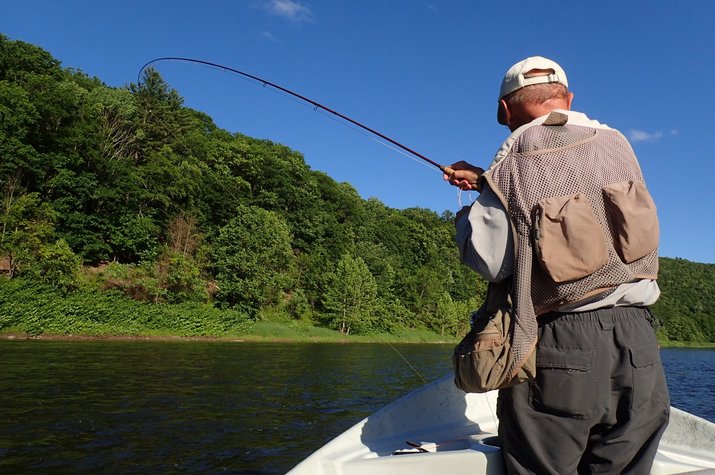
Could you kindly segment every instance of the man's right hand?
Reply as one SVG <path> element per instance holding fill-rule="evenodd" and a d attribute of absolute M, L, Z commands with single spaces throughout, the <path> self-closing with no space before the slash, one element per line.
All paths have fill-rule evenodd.
<path fill-rule="evenodd" d="M 464 161 L 460 161 L 446 167 L 445 166 L 443 178 L 451 184 L 465 191 L 469 191 L 473 190 L 477 191 L 481 191 L 481 188 L 479 184 L 479 178 L 485 172 L 482 168 L 474 166 Z"/>

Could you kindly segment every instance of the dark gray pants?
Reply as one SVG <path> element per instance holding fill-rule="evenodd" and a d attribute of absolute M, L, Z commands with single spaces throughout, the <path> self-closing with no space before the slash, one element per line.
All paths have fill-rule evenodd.
<path fill-rule="evenodd" d="M 646 474 L 650 471 L 660 438 L 667 425 L 670 402 L 657 344 L 647 309 L 639 307 L 615 307 L 588 312 L 547 314 L 539 317 L 539 340 L 537 348 L 537 372 L 535 380 L 500 391 L 498 400 L 499 436 L 508 472 L 564 475 L 578 473 L 619 473 Z"/>

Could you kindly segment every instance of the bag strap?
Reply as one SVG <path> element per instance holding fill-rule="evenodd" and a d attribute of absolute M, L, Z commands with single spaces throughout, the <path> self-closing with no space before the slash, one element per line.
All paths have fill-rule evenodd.
<path fill-rule="evenodd" d="M 489 282 L 485 301 L 480 309 L 480 313 L 485 312 L 488 314 L 493 314 L 498 310 L 504 308 L 511 308 L 513 303 L 511 295 L 512 287 L 512 276 L 500 282 Z"/>

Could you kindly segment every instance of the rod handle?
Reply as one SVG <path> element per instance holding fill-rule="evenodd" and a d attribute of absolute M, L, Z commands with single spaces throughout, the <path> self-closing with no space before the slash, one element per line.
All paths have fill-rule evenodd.
<path fill-rule="evenodd" d="M 476 181 L 474 182 L 466 180 L 466 181 L 480 193 L 482 189 L 480 176 L 484 173 L 484 170 L 478 167 L 476 168 L 480 171 Z M 447 177 L 448 181 L 457 170 L 449 166 L 440 165 L 439 168 L 444 174 Z"/>

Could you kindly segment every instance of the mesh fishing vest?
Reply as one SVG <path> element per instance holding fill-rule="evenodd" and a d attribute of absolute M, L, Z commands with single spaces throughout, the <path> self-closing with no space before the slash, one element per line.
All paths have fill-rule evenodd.
<path fill-rule="evenodd" d="M 655 206 L 645 186 L 639 165 L 627 140 L 617 130 L 568 124 L 568 115 L 553 111 L 543 123 L 527 127 L 515 138 L 508 153 L 484 174 L 484 178 L 505 206 L 511 219 L 515 248 L 515 261 L 512 296 L 516 323 L 512 335 L 512 350 L 515 354 L 514 374 L 533 350 L 537 339 L 537 316 L 568 304 L 600 299 L 621 284 L 645 278 L 656 279 L 658 270 L 658 223 Z"/>

